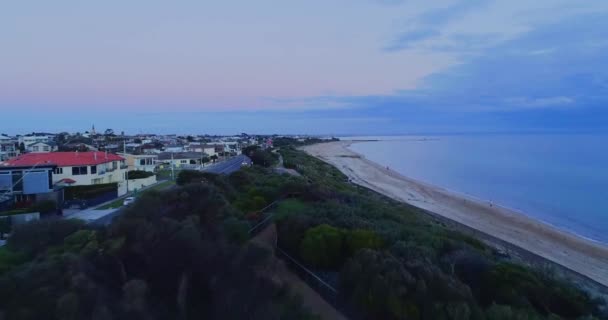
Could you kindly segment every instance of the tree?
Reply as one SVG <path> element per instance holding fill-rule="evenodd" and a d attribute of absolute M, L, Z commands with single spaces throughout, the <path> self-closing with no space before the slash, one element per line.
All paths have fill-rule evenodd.
<path fill-rule="evenodd" d="M 19 145 L 19 150 L 22 154 L 23 153 L 27 150 L 26 149 L 25 145 L 22 141 Z"/>
<path fill-rule="evenodd" d="M 353 255 L 358 251 L 365 248 L 374 249 L 380 249 L 383 245 L 383 241 L 375 232 L 368 230 L 357 229 L 346 232 L 345 244 L 349 255 Z"/>
<path fill-rule="evenodd" d="M 303 260 L 314 267 L 327 268 L 332 268 L 341 265 L 343 253 L 342 252 L 344 240 L 344 232 L 341 230 L 325 224 L 307 230 L 300 246 L 300 254 Z"/>
<path fill-rule="evenodd" d="M 215 163 L 217 161 L 218 157 L 217 155 L 213 155 L 209 158 Z"/>
<path fill-rule="evenodd" d="M 113 136 L 114 134 L 114 130 L 112 129 L 106 129 L 104 133 L 104 135 L 109 136 Z"/>

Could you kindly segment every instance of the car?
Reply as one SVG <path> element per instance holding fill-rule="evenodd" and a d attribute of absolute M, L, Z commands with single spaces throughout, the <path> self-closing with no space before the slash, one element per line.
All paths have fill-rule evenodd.
<path fill-rule="evenodd" d="M 124 199 L 123 204 L 124 206 L 128 206 L 134 202 L 135 200 L 135 198 L 133 197 L 128 197 Z"/>

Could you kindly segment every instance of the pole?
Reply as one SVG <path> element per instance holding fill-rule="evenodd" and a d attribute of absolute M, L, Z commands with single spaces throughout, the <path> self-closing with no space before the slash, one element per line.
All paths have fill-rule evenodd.
<path fill-rule="evenodd" d="M 128 162 L 127 165 L 127 170 L 125 174 L 126 182 L 127 194 L 129 191 L 129 184 L 128 173 L 129 169 L 128 166 Z M 126 148 L 126 138 L 125 140 L 123 135 L 123 151 L 125 158 L 127 157 Z"/>
<path fill-rule="evenodd" d="M 171 156 L 171 172 L 172 180 L 175 180 L 174 173 L 174 155 L 172 151 Z"/>

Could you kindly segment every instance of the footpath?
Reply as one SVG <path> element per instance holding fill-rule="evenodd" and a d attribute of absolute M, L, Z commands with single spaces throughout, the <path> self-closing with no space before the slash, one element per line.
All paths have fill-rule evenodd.
<path fill-rule="evenodd" d="M 314 290 L 287 267 L 281 259 L 277 258 L 277 266 L 275 272 L 275 276 L 287 283 L 292 291 L 301 298 L 302 305 L 321 317 L 323 319 L 331 320 L 335 319 L 342 320 L 346 320 L 346 318 Z M 277 236 L 276 225 L 273 223 L 267 227 L 252 239 L 251 242 L 269 249 L 274 253 L 275 247 L 275 243 Z"/>

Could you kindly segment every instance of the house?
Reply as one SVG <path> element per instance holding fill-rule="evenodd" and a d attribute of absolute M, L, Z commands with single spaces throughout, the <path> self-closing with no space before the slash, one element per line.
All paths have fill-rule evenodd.
<path fill-rule="evenodd" d="M 51 136 L 50 135 L 38 134 L 30 134 L 32 135 L 19 136 L 18 140 L 19 144 L 23 143 L 26 146 L 38 142 L 49 142 L 53 140 Z"/>
<path fill-rule="evenodd" d="M 58 146 L 56 142 L 50 141 L 45 142 L 39 141 L 40 142 L 35 142 L 26 146 L 26 148 L 27 152 L 36 153 L 43 153 L 54 152 L 58 150 Z"/>
<path fill-rule="evenodd" d="M 181 153 L 185 151 L 184 146 L 176 144 L 167 144 L 169 145 L 165 145 L 164 151 L 167 153 Z"/>
<path fill-rule="evenodd" d="M 129 171 L 135 170 L 139 171 L 143 171 L 154 172 L 156 168 L 156 166 L 158 159 L 158 155 L 151 155 L 147 154 L 137 155 L 131 154 L 119 153 L 119 155 L 125 158 L 127 166 Z"/>
<path fill-rule="evenodd" d="M 32 203 L 44 200 L 53 200 L 60 203 L 60 193 L 55 192 L 53 182 L 53 173 L 56 168 L 54 164 L 46 164 L 34 166 L 30 165 L 24 166 L 0 166 L 0 194 L 12 197 L 16 203 Z"/>
<path fill-rule="evenodd" d="M 172 166 L 175 168 L 190 168 L 199 167 L 202 163 L 204 157 L 201 153 L 189 152 L 173 153 L 165 152 L 158 155 L 157 163 L 161 165 L 161 167 L 166 166 L 169 168 Z"/>
<path fill-rule="evenodd" d="M 54 185 L 61 184 L 68 181 L 70 185 L 89 185 L 109 183 L 118 183 L 120 190 L 120 185 L 125 182 L 127 167 L 125 159 L 117 155 L 94 151 L 92 152 L 64 152 L 42 153 L 30 153 L 21 155 L 6 162 L 7 166 L 30 166 L 53 165 L 57 167 L 53 170 L 52 181 Z"/>
<path fill-rule="evenodd" d="M 224 150 L 224 146 L 222 145 L 200 144 L 202 143 L 191 143 L 183 149 L 187 152 L 199 153 L 203 153 L 207 156 L 211 156 L 216 155 Z"/>
<path fill-rule="evenodd" d="M 20 152 L 17 146 L 17 141 L 10 138 L 11 137 L 4 136 L 0 136 L 0 162 L 2 162 L 8 160 L 8 159 L 16 157 Z"/>

